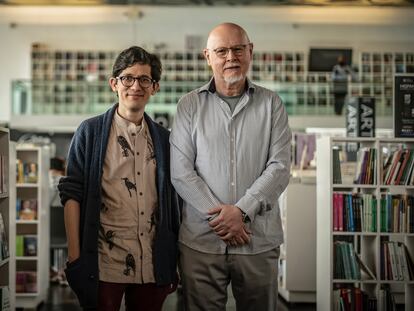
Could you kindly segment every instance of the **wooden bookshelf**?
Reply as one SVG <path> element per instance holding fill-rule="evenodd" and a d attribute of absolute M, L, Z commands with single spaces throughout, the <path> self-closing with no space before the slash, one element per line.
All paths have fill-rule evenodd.
<path fill-rule="evenodd" d="M 392 294 L 396 303 L 408 311 L 414 309 L 414 278 L 392 279 L 384 279 L 382 267 L 386 267 L 384 258 L 381 254 L 381 245 L 388 242 L 403 243 L 409 256 L 414 259 L 414 235 L 412 229 L 401 232 L 384 232 L 381 228 L 381 199 L 385 194 L 412 196 L 414 192 L 412 187 L 384 185 L 382 180 L 383 166 L 387 153 L 394 149 L 403 148 L 414 148 L 414 139 L 376 139 L 340 138 L 323 137 L 317 140 L 317 279 L 317 310 L 334 310 L 337 294 L 334 289 L 341 287 L 355 287 L 365 292 L 370 299 L 376 303 L 379 311 L 384 311 L 385 307 L 382 302 L 385 287 Z M 376 180 L 370 185 L 338 184 L 334 185 L 333 181 L 335 170 L 334 159 L 332 151 L 334 147 L 346 151 L 346 143 L 358 143 L 360 148 L 369 147 L 377 150 L 375 159 L 376 163 Z M 343 231 L 334 231 L 335 222 L 334 215 L 334 193 L 350 193 L 357 197 L 367 193 L 376 199 L 375 207 L 376 211 L 374 232 L 357 232 L 347 229 Z M 367 277 L 366 273 L 357 278 L 350 277 L 342 278 L 335 277 L 341 270 L 337 260 L 338 252 L 335 248 L 335 241 L 349 242 L 352 249 L 351 253 L 358 255 L 363 263 L 370 269 L 376 278 Z M 361 271 L 361 264 L 356 264 L 356 269 Z"/>
<path fill-rule="evenodd" d="M 50 238 L 49 183 L 48 175 L 50 162 L 49 148 L 30 145 L 17 145 L 16 150 L 16 158 L 14 170 L 18 172 L 15 197 L 13 206 L 14 214 L 13 220 L 16 231 L 11 242 L 13 247 L 13 261 L 15 265 L 15 273 L 14 277 L 16 281 L 15 289 L 16 305 L 17 308 L 36 308 L 41 303 L 46 301 L 49 284 L 49 242 Z M 36 212 L 27 219 L 19 219 L 22 214 L 22 205 L 17 203 L 24 201 L 36 202 Z M 24 176 L 20 176 L 19 169 L 15 166 L 19 164 L 22 165 L 36 163 L 36 177 L 32 176 L 29 180 Z M 36 242 L 34 245 L 32 241 L 31 253 L 27 255 L 27 245 L 20 245 L 20 249 L 17 253 L 17 237 L 22 237 L 19 243 L 25 243 L 24 237 L 28 237 Z M 22 174 L 26 175 L 26 171 Z"/>

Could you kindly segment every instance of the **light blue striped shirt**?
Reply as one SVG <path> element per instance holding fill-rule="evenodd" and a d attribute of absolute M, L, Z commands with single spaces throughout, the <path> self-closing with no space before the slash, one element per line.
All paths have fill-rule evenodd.
<path fill-rule="evenodd" d="M 277 200 L 288 184 L 290 172 L 291 133 L 285 108 L 280 98 L 276 93 L 247 81 L 245 90 L 233 113 L 225 101 L 220 98 L 215 91 L 214 78 L 208 84 L 185 95 L 179 101 L 170 139 L 171 147 L 171 175 L 174 187 L 184 201 L 179 238 L 179 242 L 193 249 L 203 252 L 217 254 L 224 254 L 227 246 L 208 225 L 208 210 L 220 204 L 229 204 L 236 205 L 248 215 L 251 221 L 247 226 L 252 232 L 251 239 L 248 244 L 236 247 L 228 247 L 228 254 L 252 254 L 264 252 L 276 247 L 283 242 L 283 234 Z"/>

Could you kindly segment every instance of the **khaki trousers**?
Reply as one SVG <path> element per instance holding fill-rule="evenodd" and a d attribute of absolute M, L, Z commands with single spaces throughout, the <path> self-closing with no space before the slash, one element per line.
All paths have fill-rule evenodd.
<path fill-rule="evenodd" d="M 218 255 L 199 252 L 183 245 L 179 243 L 180 256 L 179 265 L 183 290 L 183 298 L 186 311 L 224 311 L 227 300 L 227 286 L 231 283 L 233 294 L 236 301 L 236 311 L 276 311 L 277 307 L 278 275 L 278 269 L 279 247 L 263 253 L 252 255 Z"/>

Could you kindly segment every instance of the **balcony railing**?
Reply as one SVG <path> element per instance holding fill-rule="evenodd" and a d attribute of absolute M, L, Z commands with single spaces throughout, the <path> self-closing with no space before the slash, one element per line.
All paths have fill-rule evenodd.
<path fill-rule="evenodd" d="M 88 115 L 101 113 L 110 107 L 117 99 L 106 81 L 87 82 L 83 81 L 62 81 L 16 80 L 12 82 L 12 112 L 13 116 L 24 115 Z M 282 99 L 290 115 L 332 115 L 334 101 L 331 82 L 273 82 L 255 81 L 254 82 L 277 92 Z M 181 96 L 190 91 L 201 86 L 205 82 L 193 81 L 160 81 L 161 90 L 156 95 L 152 96 L 146 110 L 150 113 L 162 113 L 175 114 L 176 104 Z M 384 89 L 384 85 L 380 83 L 354 83 L 349 83 L 349 96 L 368 96 L 375 97 L 376 103 L 376 116 L 392 115 L 392 91 Z"/>

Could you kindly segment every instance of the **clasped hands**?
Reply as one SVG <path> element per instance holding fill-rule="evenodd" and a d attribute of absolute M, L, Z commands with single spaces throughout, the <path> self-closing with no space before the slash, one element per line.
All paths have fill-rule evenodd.
<path fill-rule="evenodd" d="M 228 245 L 233 246 L 240 246 L 249 243 L 250 239 L 251 231 L 247 229 L 243 221 L 242 212 L 237 206 L 233 205 L 219 205 L 207 211 L 209 215 L 213 215 L 218 214 L 215 218 L 208 222 L 210 226 L 218 236 L 222 240 Z"/>

